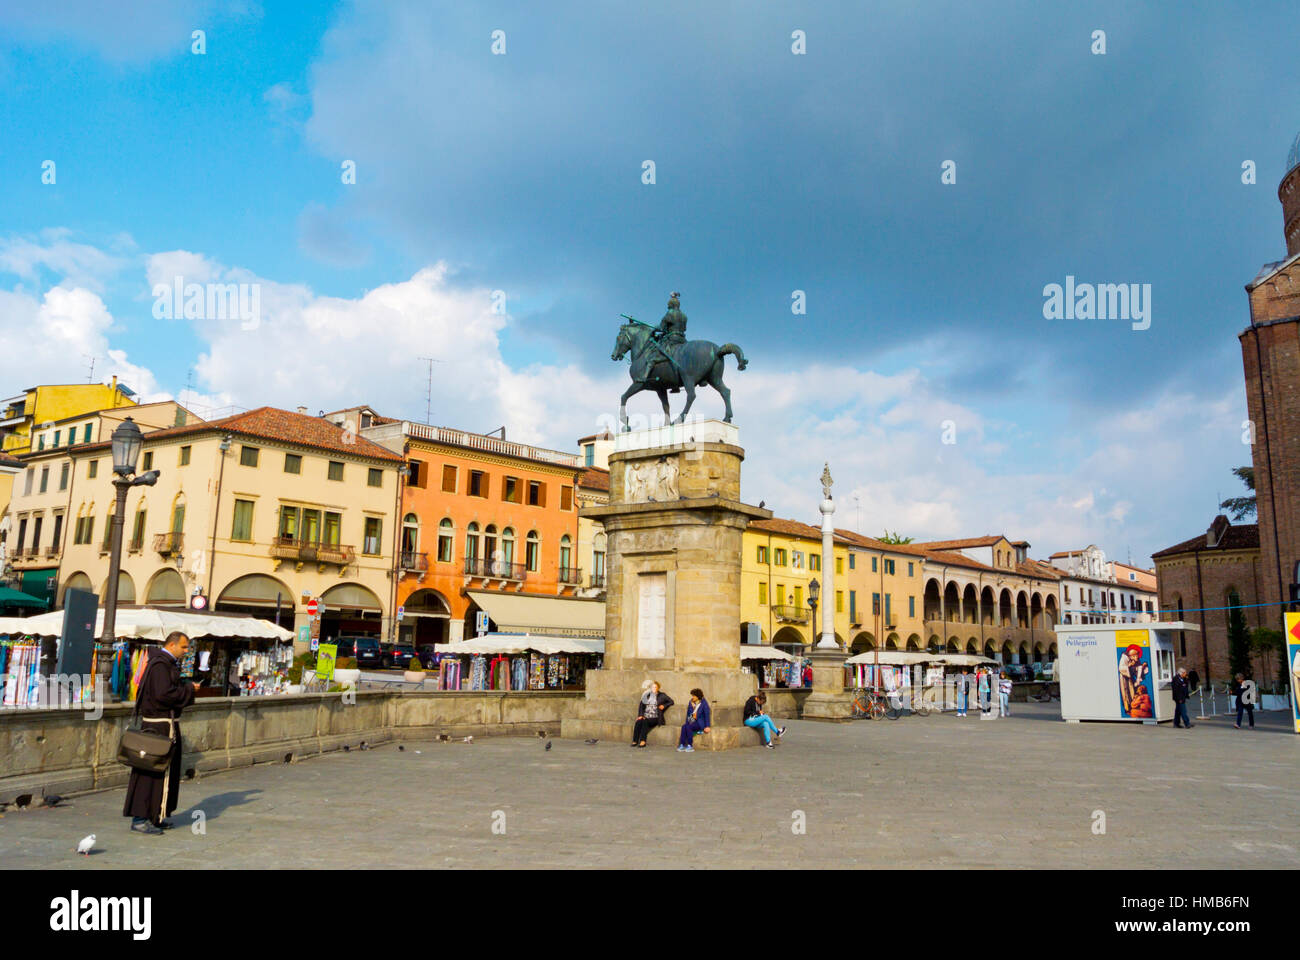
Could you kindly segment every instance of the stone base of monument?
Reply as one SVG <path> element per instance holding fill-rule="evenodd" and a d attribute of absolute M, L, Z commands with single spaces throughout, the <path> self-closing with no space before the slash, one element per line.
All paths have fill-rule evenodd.
<path fill-rule="evenodd" d="M 804 702 L 800 719 L 836 722 L 847 722 L 852 720 L 851 694 L 844 690 L 844 663 L 847 655 L 840 650 L 814 648 L 811 654 L 813 677 L 813 691 Z"/>
<path fill-rule="evenodd" d="M 630 744 L 643 685 L 647 680 L 660 682 L 662 691 L 676 702 L 666 713 L 666 724 L 653 729 L 647 738 L 648 746 L 676 746 L 686 717 L 692 688 L 702 689 L 710 705 L 712 720 L 710 734 L 696 736 L 694 743 L 696 750 L 719 750 L 761 745 L 762 741 L 758 732 L 743 725 L 743 704 L 757 690 L 757 678 L 752 674 L 730 670 L 675 670 L 670 667 L 663 669 L 592 670 L 586 673 L 586 699 L 574 705 L 573 716 L 562 719 L 561 736 L 565 739 L 596 739 Z"/>

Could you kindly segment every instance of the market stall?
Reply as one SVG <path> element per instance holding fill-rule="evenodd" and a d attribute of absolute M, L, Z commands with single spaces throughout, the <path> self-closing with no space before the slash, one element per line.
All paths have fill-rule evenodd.
<path fill-rule="evenodd" d="M 187 613 L 164 608 L 120 607 L 116 614 L 114 644 L 96 643 L 92 673 L 107 673 L 109 689 L 116 699 L 134 700 L 150 648 L 158 646 L 170 633 L 179 631 L 192 638 L 191 652 L 181 664 L 182 678 L 206 680 L 198 696 L 259 695 L 283 692 L 287 684 L 286 673 L 292 661 L 292 632 L 254 617 Z M 55 648 L 64 628 L 64 611 L 60 610 L 33 617 L 0 620 L 0 650 L 20 652 L 26 673 L 42 668 L 32 666 L 32 648 L 44 644 Z M 102 638 L 104 611 L 98 612 L 93 636 Z M 47 651 L 45 672 L 49 672 L 48 662 L 53 662 Z"/>
<path fill-rule="evenodd" d="M 428 666 L 436 672 L 437 688 L 441 690 L 511 690 L 583 689 L 586 669 L 599 669 L 604 653 L 604 641 L 600 639 L 557 636 L 527 633 L 491 633 L 465 641 L 435 645 L 436 663 Z"/>
<path fill-rule="evenodd" d="M 762 645 L 740 644 L 740 658 L 742 670 L 757 675 L 760 688 L 799 688 L 803 686 L 803 668 L 812 661 L 806 658 L 794 655 L 775 647 Z"/>

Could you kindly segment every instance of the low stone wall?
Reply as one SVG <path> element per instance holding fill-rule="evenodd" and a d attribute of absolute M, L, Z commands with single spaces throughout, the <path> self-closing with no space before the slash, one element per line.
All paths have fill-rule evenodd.
<path fill-rule="evenodd" d="M 804 702 L 812 692 L 811 688 L 770 688 L 763 688 L 763 692 L 767 695 L 767 713 L 775 719 L 798 719 L 801 715 Z"/>
<path fill-rule="evenodd" d="M 342 693 L 200 699 L 184 711 L 181 721 L 184 750 L 181 769 L 200 773 L 329 752 L 361 744 L 433 738 L 437 736 L 535 735 L 539 729 L 558 737 L 562 716 L 571 715 L 583 692 L 520 691 L 360 692 L 347 704 Z M 121 732 L 132 723 L 134 704 L 104 706 L 102 718 L 92 720 L 82 710 L 0 710 L 0 800 L 42 791 L 64 795 L 125 785 L 130 770 L 115 760 Z"/>

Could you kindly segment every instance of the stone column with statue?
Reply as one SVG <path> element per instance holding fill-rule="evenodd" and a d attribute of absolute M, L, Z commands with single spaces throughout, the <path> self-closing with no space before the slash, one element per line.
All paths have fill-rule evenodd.
<path fill-rule="evenodd" d="M 834 530 L 833 522 L 834 504 L 831 491 L 833 482 L 827 463 L 821 478 L 823 497 L 820 507 L 822 515 L 822 566 L 824 583 L 822 589 L 822 634 L 811 653 L 813 677 L 813 691 L 804 702 L 801 718 L 805 719 L 838 722 L 852 720 L 851 698 L 845 689 L 844 666 L 847 654 L 836 641 L 834 624 L 835 606 L 835 572 L 833 546 Z"/>

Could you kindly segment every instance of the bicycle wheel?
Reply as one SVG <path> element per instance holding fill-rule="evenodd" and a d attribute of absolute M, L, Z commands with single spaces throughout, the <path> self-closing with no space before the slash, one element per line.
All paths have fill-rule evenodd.
<path fill-rule="evenodd" d="M 931 711 L 930 705 L 926 704 L 922 697 L 915 697 L 912 702 L 911 711 L 914 716 L 925 717 L 929 715 Z"/>
<path fill-rule="evenodd" d="M 883 719 L 886 715 L 886 706 L 878 700 L 873 700 L 870 704 L 870 714 L 871 719 L 876 720 Z"/>
<path fill-rule="evenodd" d="M 884 704 L 886 717 L 891 720 L 897 720 L 901 715 L 901 710 L 896 701 L 892 698 L 887 698 Z"/>

